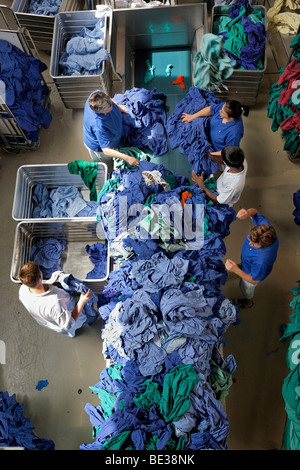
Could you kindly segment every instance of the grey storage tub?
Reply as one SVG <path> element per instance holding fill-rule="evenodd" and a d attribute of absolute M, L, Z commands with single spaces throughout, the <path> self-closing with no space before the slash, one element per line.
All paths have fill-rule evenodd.
<path fill-rule="evenodd" d="M 100 89 L 110 95 L 111 65 L 109 59 L 102 62 L 102 71 L 96 75 L 77 75 L 75 76 L 61 75 L 59 62 L 62 52 L 64 52 L 67 42 L 71 37 L 80 33 L 83 27 L 90 29 L 94 28 L 99 19 L 104 17 L 105 21 L 105 27 L 104 48 L 110 54 L 111 28 L 111 10 L 104 13 L 100 11 L 81 11 L 79 12 L 71 12 L 59 13 L 55 19 L 53 39 L 50 66 L 50 74 L 57 88 L 59 94 L 66 108 L 75 109 L 83 109 L 87 98 L 95 89 Z"/>
<path fill-rule="evenodd" d="M 265 46 L 264 62 L 264 66 L 262 70 L 234 70 L 233 74 L 226 80 L 222 83 L 228 88 L 228 90 L 221 88 L 221 92 L 215 92 L 215 96 L 219 97 L 223 100 L 230 99 L 235 99 L 246 105 L 254 105 L 259 92 L 260 85 L 267 65 L 267 52 Z M 215 5 L 212 9 L 212 33 L 215 34 L 214 29 L 214 23 L 215 19 L 221 16 L 230 16 L 230 12 L 231 6 L 227 6 Z M 253 5 L 252 10 L 259 9 L 263 12 L 266 23 L 266 10 L 264 6 Z"/>
<path fill-rule="evenodd" d="M 14 197 L 12 213 L 13 219 L 19 221 L 25 221 L 32 218 L 33 205 L 32 196 L 33 190 L 36 185 L 40 183 L 44 185 L 49 189 L 56 188 L 60 186 L 74 186 L 78 188 L 84 200 L 89 201 L 89 197 L 90 191 L 85 185 L 80 175 L 70 173 L 67 164 L 41 164 L 39 165 L 26 165 L 19 167 L 17 173 Z M 98 169 L 96 185 L 97 192 L 101 189 L 107 179 L 107 168 L 106 164 L 98 162 Z"/>
<path fill-rule="evenodd" d="M 94 267 L 85 248 L 88 245 L 92 245 L 95 243 L 105 243 L 105 240 L 98 237 L 98 223 L 94 220 L 88 220 L 84 221 L 81 219 L 74 221 L 74 219 L 69 221 L 64 220 L 59 222 L 53 220 L 30 222 L 19 222 L 16 228 L 11 271 L 11 280 L 16 283 L 20 283 L 17 276 L 22 265 L 30 260 L 31 249 L 34 243 L 41 239 L 52 238 L 67 241 L 66 248 L 61 257 L 61 268 L 67 274 L 71 274 L 75 277 L 83 282 L 96 293 L 100 292 L 106 283 L 111 269 L 109 251 L 109 246 L 106 267 L 106 275 L 101 279 L 87 279 L 86 276 Z"/>
<path fill-rule="evenodd" d="M 12 9 L 15 13 L 22 27 L 27 28 L 31 36 L 31 38 L 34 44 L 38 49 L 47 50 L 51 50 L 54 26 L 55 18 L 58 15 L 41 15 L 28 13 L 28 9 L 30 4 L 30 0 L 14 0 L 12 4 Z M 83 10 L 85 6 L 85 0 L 62 0 L 62 2 L 58 12 Z"/>

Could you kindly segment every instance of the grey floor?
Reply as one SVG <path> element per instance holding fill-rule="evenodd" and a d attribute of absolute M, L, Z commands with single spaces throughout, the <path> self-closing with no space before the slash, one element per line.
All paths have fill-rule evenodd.
<path fill-rule="evenodd" d="M 249 169 L 245 189 L 235 209 L 257 207 L 275 225 L 280 241 L 280 248 L 277 261 L 270 277 L 256 291 L 254 308 L 240 312 L 241 324 L 231 327 L 226 334 L 225 355 L 233 354 L 237 362 L 237 368 L 234 374 L 234 383 L 226 400 L 226 410 L 230 421 L 229 449 L 242 450 L 281 450 L 286 415 L 281 392 L 283 381 L 288 373 L 285 363 L 286 345 L 279 342 L 281 324 L 289 321 L 291 294 L 290 290 L 300 278 L 300 246 L 299 227 L 295 225 L 292 214 L 294 208 L 292 198 L 293 193 L 300 188 L 300 165 L 289 160 L 283 148 L 283 141 L 279 132 L 271 132 L 271 120 L 267 118 L 266 110 L 268 99 L 267 92 L 278 77 L 272 55 L 269 50 L 268 66 L 260 90 L 256 105 L 251 107 L 249 116 L 245 119 L 245 134 L 242 143 L 249 165 Z M 9 154 L 1 150 L 0 188 L 1 226 L 1 242 L 0 247 L 1 275 L 0 339 L 6 345 L 6 363 L 0 365 L 0 390 L 15 393 L 18 401 L 24 404 L 25 415 L 30 418 L 37 435 L 53 440 L 57 450 L 77 450 L 82 443 L 92 443 L 92 428 L 84 407 L 87 402 L 97 405 L 99 400 L 88 388 L 98 382 L 99 374 L 105 366 L 100 338 L 101 322 L 92 327 L 84 327 L 81 334 L 73 339 L 66 338 L 38 326 L 23 308 L 18 299 L 19 286 L 10 280 L 10 270 L 17 222 L 12 219 L 12 210 L 16 173 L 19 166 L 29 164 L 52 163 L 66 163 L 79 159 L 90 161 L 82 142 L 82 111 L 72 111 L 64 107 L 54 85 L 46 72 L 45 77 L 51 88 L 51 111 L 53 120 L 48 130 L 42 129 L 40 148 L 33 152 L 22 152 L 18 154 Z M 226 238 L 227 256 L 238 261 L 242 243 L 251 225 L 249 221 L 237 221 L 232 224 L 230 235 Z M 238 296 L 238 280 L 230 274 L 223 291 L 227 297 Z M 49 385 L 40 391 L 36 389 L 37 381 L 48 379 Z M 49 64 L 49 55 L 41 53 L 42 60 Z"/>

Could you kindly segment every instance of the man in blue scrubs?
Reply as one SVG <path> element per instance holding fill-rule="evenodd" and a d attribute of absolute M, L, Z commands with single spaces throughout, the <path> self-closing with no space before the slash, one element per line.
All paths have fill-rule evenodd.
<path fill-rule="evenodd" d="M 247 210 L 241 209 L 237 214 L 237 218 L 241 220 L 251 217 L 254 226 L 250 231 L 244 242 L 241 252 L 241 264 L 239 265 L 230 259 L 226 259 L 225 267 L 228 271 L 233 272 L 240 277 L 240 289 L 245 298 L 238 299 L 236 303 L 243 308 L 253 306 L 253 299 L 255 287 L 263 281 L 271 273 L 275 261 L 277 257 L 279 242 L 275 230 L 264 216 L 255 209 L 252 208 Z"/>
<path fill-rule="evenodd" d="M 229 100 L 219 104 L 213 104 L 200 110 L 193 114 L 182 113 L 182 122 L 187 123 L 199 117 L 211 117 L 210 124 L 210 136 L 211 142 L 215 150 L 215 151 L 210 154 L 215 157 L 215 161 L 222 163 L 221 158 L 221 152 L 224 147 L 229 146 L 239 146 L 244 133 L 244 127 L 242 117 L 242 115 L 245 111 L 241 104 L 235 100 Z"/>
<path fill-rule="evenodd" d="M 101 161 L 107 164 L 109 171 L 113 170 L 113 158 L 118 158 L 123 160 L 132 166 L 136 166 L 140 163 L 136 158 L 123 154 L 117 149 L 123 145 L 123 135 L 122 114 L 127 112 L 125 107 L 116 103 L 110 97 L 100 90 L 95 90 L 88 98 L 85 104 L 83 120 L 83 141 L 88 150 L 93 161 Z"/>

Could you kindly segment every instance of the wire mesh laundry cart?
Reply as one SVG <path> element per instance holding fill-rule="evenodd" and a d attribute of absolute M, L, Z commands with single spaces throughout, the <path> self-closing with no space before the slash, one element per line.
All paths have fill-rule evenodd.
<path fill-rule="evenodd" d="M 109 252 L 109 245 L 107 244 L 107 256 L 105 262 L 105 273 L 100 279 L 94 278 L 88 278 L 87 275 L 93 270 L 94 266 L 86 249 L 86 245 L 91 246 L 96 243 L 108 243 L 101 236 L 101 232 L 98 227 L 98 222 L 90 219 L 84 220 L 64 220 L 60 221 L 52 220 L 43 221 L 39 220 L 34 222 L 26 221 L 19 222 L 16 228 L 10 276 L 13 283 L 21 283 L 18 279 L 18 274 L 21 267 L 26 263 L 31 260 L 31 252 L 33 245 L 41 240 L 49 239 L 53 239 L 66 242 L 66 249 L 61 253 L 60 264 L 63 271 L 67 274 L 71 274 L 92 289 L 95 293 L 99 293 L 106 284 L 111 268 L 111 262 Z"/>
<path fill-rule="evenodd" d="M 79 35 L 84 27 L 93 30 L 100 19 L 104 19 L 104 42 L 103 47 L 110 55 L 111 27 L 111 10 L 109 9 L 105 13 L 98 11 L 87 11 L 59 13 L 55 19 L 53 41 L 51 54 L 50 69 L 50 74 L 57 88 L 59 94 L 65 107 L 71 109 L 83 109 L 87 98 L 95 89 L 100 89 L 110 95 L 111 65 L 111 60 L 102 60 L 101 69 L 96 75 L 89 74 L 81 75 L 64 75 L 59 63 L 62 54 L 65 50 L 67 42 L 73 37 Z"/>
<path fill-rule="evenodd" d="M 5 94 L 5 84 L 0 78 L 0 147 L 9 152 L 15 153 L 21 150 L 34 150 L 38 148 L 40 144 L 39 139 L 33 141 L 26 137 L 24 130 L 19 125 L 16 117 L 12 111 L 6 103 Z M 32 43 L 30 33 L 24 28 L 20 24 L 16 16 L 10 7 L 0 5 L 0 39 L 8 42 L 17 47 L 23 52 L 29 55 L 37 57 L 38 55 L 36 48 L 31 48 L 30 44 Z M 44 107 L 49 107 L 49 102 L 50 88 L 48 93 L 44 98 L 42 103 Z M 41 84 L 46 85 L 45 80 L 41 74 Z"/>
<path fill-rule="evenodd" d="M 12 4 L 12 8 L 16 15 L 22 27 L 27 28 L 31 35 L 32 40 L 36 47 L 41 50 L 50 51 L 52 46 L 52 42 L 55 18 L 58 13 L 65 11 L 74 11 L 83 10 L 85 5 L 85 0 L 62 0 L 61 4 L 58 11 L 55 15 L 38 14 L 30 13 L 28 11 L 30 4 L 30 0 L 14 0 Z"/>
<path fill-rule="evenodd" d="M 81 178 L 80 174 L 70 174 L 67 164 L 40 164 L 38 165 L 24 165 L 20 167 L 17 172 L 12 213 L 13 219 L 17 221 L 26 221 L 33 218 L 33 211 L 34 205 L 33 196 L 33 192 L 36 185 L 41 184 L 49 191 L 62 186 L 73 186 L 77 188 L 85 201 L 89 201 L 90 197 L 90 191 Z M 105 163 L 97 162 L 98 167 L 95 185 L 96 192 L 100 191 L 107 179 L 107 167 Z"/>
<path fill-rule="evenodd" d="M 235 99 L 246 105 L 254 105 L 256 101 L 267 64 L 267 56 L 266 45 L 263 60 L 263 70 L 241 70 L 235 69 L 230 77 L 223 82 L 223 88 L 220 92 L 216 92 L 216 96 L 223 100 L 230 99 Z M 212 33 L 215 34 L 214 23 L 219 16 L 230 16 L 231 6 L 215 5 L 212 9 L 212 21 L 211 23 Z M 264 6 L 257 5 L 253 5 L 250 7 L 254 10 L 263 12 L 262 13 L 266 24 L 266 10 Z"/>

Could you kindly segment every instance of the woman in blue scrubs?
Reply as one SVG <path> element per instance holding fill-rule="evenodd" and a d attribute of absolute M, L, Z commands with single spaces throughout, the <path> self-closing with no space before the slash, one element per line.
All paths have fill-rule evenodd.
<path fill-rule="evenodd" d="M 194 119 L 201 117 L 211 117 L 210 122 L 210 139 L 215 151 L 210 154 L 213 156 L 220 157 L 222 149 L 227 146 L 239 146 L 244 133 L 244 127 L 242 117 L 243 112 L 246 116 L 246 110 L 237 100 L 227 100 L 226 102 L 211 105 L 200 110 L 194 114 L 182 113 L 182 122 L 187 123 Z"/>

